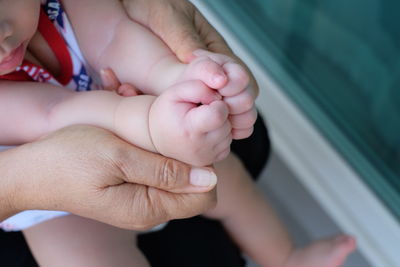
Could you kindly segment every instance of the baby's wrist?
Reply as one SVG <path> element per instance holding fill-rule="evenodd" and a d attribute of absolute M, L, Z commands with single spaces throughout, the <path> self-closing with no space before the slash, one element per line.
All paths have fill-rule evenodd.
<path fill-rule="evenodd" d="M 145 95 L 138 95 L 140 96 L 126 97 L 121 100 L 114 113 L 114 122 L 112 131 L 125 140 L 139 147 L 152 152 L 157 152 L 157 151 L 150 136 L 149 123 L 149 116 L 150 110 L 156 98 L 155 96 Z"/>
<path fill-rule="evenodd" d="M 148 87 L 146 88 L 144 93 L 153 95 L 158 96 L 165 92 L 170 87 L 178 82 L 179 82 L 179 78 L 182 74 L 186 68 L 186 64 L 181 63 L 176 59 L 174 55 L 167 55 L 161 58 L 158 62 L 154 64 L 148 75 L 146 79 L 146 83 Z"/>

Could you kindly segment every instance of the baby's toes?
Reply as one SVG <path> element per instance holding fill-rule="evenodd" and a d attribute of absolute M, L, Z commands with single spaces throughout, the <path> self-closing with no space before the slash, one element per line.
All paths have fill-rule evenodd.
<path fill-rule="evenodd" d="M 228 78 L 223 69 L 222 66 L 208 57 L 203 56 L 198 58 L 190 63 L 184 75 L 183 79 L 190 80 L 200 80 L 204 83 L 211 88 L 215 89 L 219 89 L 225 86 Z"/>
<path fill-rule="evenodd" d="M 229 112 L 227 105 L 222 101 L 215 101 L 207 105 L 202 105 L 193 109 L 189 111 L 186 118 L 191 129 L 195 132 L 199 132 L 203 133 L 210 132 L 219 128 L 224 125 L 228 118 Z"/>

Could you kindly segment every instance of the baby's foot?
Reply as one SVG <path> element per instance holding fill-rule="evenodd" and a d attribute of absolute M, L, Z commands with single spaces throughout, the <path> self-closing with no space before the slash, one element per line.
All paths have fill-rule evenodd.
<path fill-rule="evenodd" d="M 287 267 L 337 267 L 342 266 L 349 254 L 355 249 L 356 245 L 354 238 L 345 235 L 341 235 L 334 238 L 322 240 L 317 241 L 308 246 L 304 248 L 294 250 L 293 252 L 284 266 Z"/>

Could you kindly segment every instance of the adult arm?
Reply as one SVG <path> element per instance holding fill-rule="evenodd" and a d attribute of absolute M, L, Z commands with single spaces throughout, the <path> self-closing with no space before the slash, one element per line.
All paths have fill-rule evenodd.
<path fill-rule="evenodd" d="M 0 221 L 22 210 L 34 209 L 57 210 L 66 211 L 123 228 L 136 230 L 148 228 L 171 219 L 190 217 L 201 213 L 215 205 L 215 192 L 211 191 L 215 185 L 216 178 L 211 169 L 194 168 L 179 162 L 134 147 L 105 130 L 87 126 L 73 126 L 58 131 L 38 141 L 20 146 L 0 153 Z"/>

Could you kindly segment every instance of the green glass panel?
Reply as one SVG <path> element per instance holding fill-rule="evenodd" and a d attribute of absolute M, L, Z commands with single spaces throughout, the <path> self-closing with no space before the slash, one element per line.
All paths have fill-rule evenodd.
<path fill-rule="evenodd" d="M 400 219 L 400 28 L 398 20 L 400 1 L 396 0 L 270 0 L 203 0 L 232 31 L 253 56 L 278 82 L 289 96 L 304 112 L 361 176 L 370 187 Z"/>

